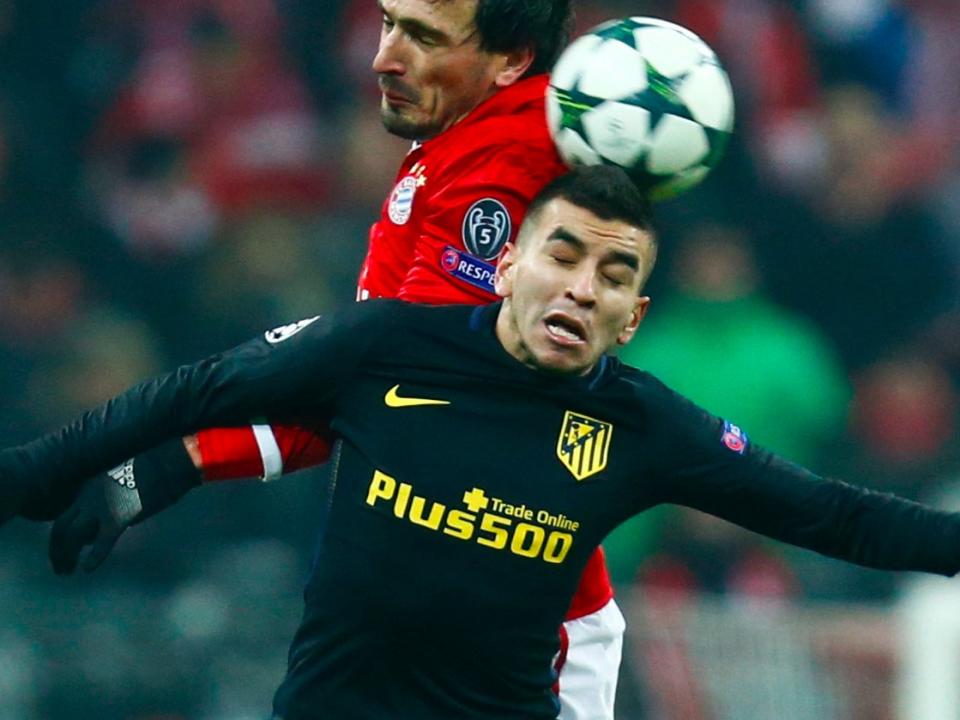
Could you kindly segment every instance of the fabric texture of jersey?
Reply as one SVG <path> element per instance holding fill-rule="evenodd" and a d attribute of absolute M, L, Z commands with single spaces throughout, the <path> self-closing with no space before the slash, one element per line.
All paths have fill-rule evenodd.
<path fill-rule="evenodd" d="M 328 417 L 338 437 L 324 532 L 305 590 L 305 612 L 290 651 L 287 675 L 275 698 L 275 713 L 287 720 L 450 720 L 555 720 L 558 710 L 551 660 L 560 650 L 557 630 L 594 548 L 620 521 L 660 503 L 676 503 L 702 510 L 773 538 L 867 566 L 954 574 L 960 567 L 960 516 L 817 476 L 750 443 L 743 431 L 693 405 L 647 374 L 605 357 L 588 376 L 559 376 L 533 371 L 508 354 L 492 332 L 499 307 L 430 307 L 383 301 L 358 304 L 278 344 L 259 339 L 131 389 L 57 432 L 2 454 L 2 471 L 35 477 L 52 487 L 81 480 L 161 442 L 204 426 L 244 424 L 255 418 L 300 425 Z"/>

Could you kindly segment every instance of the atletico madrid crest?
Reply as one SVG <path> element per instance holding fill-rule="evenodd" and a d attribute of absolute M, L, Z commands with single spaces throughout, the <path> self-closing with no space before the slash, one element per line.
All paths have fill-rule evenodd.
<path fill-rule="evenodd" d="M 559 436 L 556 450 L 558 458 L 577 480 L 581 481 L 603 470 L 607 464 L 609 447 L 613 429 L 613 424 L 573 412 L 566 411 Z"/>

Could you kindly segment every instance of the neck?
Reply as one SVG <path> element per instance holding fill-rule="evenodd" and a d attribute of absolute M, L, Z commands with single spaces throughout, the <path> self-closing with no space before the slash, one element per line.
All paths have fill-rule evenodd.
<path fill-rule="evenodd" d="M 502 303 L 497 316 L 495 327 L 495 335 L 506 352 L 525 365 L 532 368 L 536 367 L 532 361 L 532 356 L 524 343 L 520 334 L 518 325 L 513 313 L 510 298 L 505 298 Z"/>

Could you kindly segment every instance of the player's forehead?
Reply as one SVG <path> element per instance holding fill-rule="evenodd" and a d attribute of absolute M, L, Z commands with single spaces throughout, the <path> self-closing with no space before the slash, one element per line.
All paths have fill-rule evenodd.
<path fill-rule="evenodd" d="M 446 33 L 455 38 L 465 32 L 471 32 L 474 27 L 478 0 L 378 0 L 378 4 L 383 12 L 396 22 L 415 22 Z"/>
<path fill-rule="evenodd" d="M 603 255 L 614 253 L 628 253 L 644 257 L 652 244 L 652 236 L 649 231 L 623 219 L 607 219 L 599 217 L 592 211 L 575 204 L 564 198 L 558 196 L 544 205 L 537 220 L 535 235 L 541 244 L 556 243 L 575 245 L 580 251 Z"/>

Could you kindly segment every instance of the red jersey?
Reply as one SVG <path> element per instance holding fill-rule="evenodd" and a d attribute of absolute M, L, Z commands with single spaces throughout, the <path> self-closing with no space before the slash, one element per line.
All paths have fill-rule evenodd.
<path fill-rule="evenodd" d="M 487 303 L 496 299 L 492 284 L 492 270 L 503 246 L 514 238 L 530 201 L 549 182 L 566 171 L 546 128 L 544 101 L 547 76 L 533 76 L 495 94 L 453 127 L 409 151 L 398 173 L 396 185 L 383 206 L 380 220 L 371 228 L 368 253 L 360 275 L 358 297 L 391 297 L 432 304 L 455 303 Z"/>
<path fill-rule="evenodd" d="M 411 149 L 398 172 L 396 184 L 383 206 L 380 219 L 371 227 L 368 252 L 358 281 L 358 299 L 385 297 L 432 304 L 482 304 L 494 301 L 493 276 L 496 260 L 505 244 L 514 239 L 531 200 L 546 184 L 566 171 L 547 130 L 544 100 L 548 76 L 542 75 L 523 80 L 496 93 L 461 121 L 439 135 Z M 205 430 L 197 434 L 206 480 L 259 476 L 268 479 L 327 460 L 332 440 L 326 431 L 282 426 L 257 426 L 250 428 Z M 582 617 L 601 609 L 613 596 L 602 552 L 599 547 L 589 562 L 567 619 Z"/>

